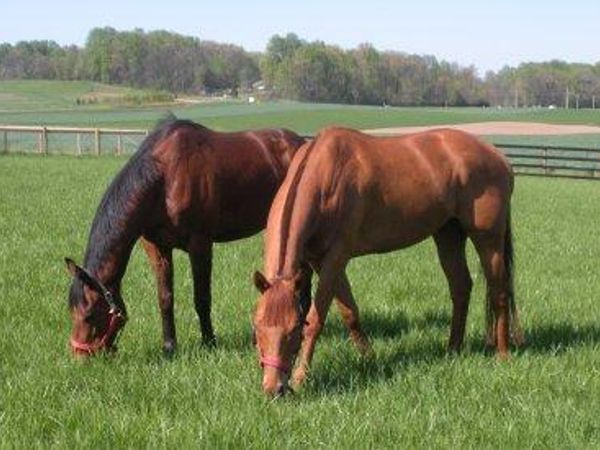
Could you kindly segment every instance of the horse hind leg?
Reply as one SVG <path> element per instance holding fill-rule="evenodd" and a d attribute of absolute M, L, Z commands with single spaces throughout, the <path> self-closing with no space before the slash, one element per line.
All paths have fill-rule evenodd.
<path fill-rule="evenodd" d="M 162 321 L 163 337 L 163 350 L 166 356 L 170 356 L 175 352 L 177 345 L 174 317 L 173 273 L 172 253 L 171 249 L 161 247 L 145 239 L 141 239 L 143 247 L 146 252 L 155 275 L 157 283 L 158 301 Z"/>
<path fill-rule="evenodd" d="M 453 305 L 451 331 L 448 346 L 449 351 L 459 352 L 463 342 L 472 286 L 472 281 L 465 256 L 466 235 L 458 221 L 453 219 L 445 224 L 434 236 L 440 262 L 447 280 Z"/>
<path fill-rule="evenodd" d="M 496 346 L 498 357 L 504 359 L 509 356 L 509 348 L 510 308 L 512 293 L 510 274 L 507 272 L 504 251 L 504 232 L 500 233 L 493 232 L 485 233 L 476 233 L 471 237 L 480 259 L 487 282 L 487 306 L 488 322 L 486 342 L 487 346 Z"/>
<path fill-rule="evenodd" d="M 193 291 L 195 308 L 199 320 L 203 344 L 210 346 L 214 346 L 216 342 L 211 319 L 211 302 L 212 304 L 211 289 L 212 257 L 212 242 L 203 240 L 194 242 L 189 249 L 189 253 L 193 277 Z"/>

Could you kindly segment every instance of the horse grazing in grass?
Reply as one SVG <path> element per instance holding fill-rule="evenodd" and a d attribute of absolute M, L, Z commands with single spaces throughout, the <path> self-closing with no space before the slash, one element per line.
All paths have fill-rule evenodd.
<path fill-rule="evenodd" d="M 496 345 L 499 356 L 507 357 L 509 353 L 509 321 L 517 316 L 513 292 L 513 254 L 510 215 L 510 200 L 513 187 L 513 175 L 508 161 L 498 150 L 466 133 L 443 129 L 400 137 L 374 137 L 344 128 L 330 128 L 320 133 L 312 143 L 302 148 L 296 156 L 271 208 L 266 228 L 264 274 L 255 272 L 254 281 L 261 294 L 255 310 L 254 322 L 258 355 L 263 369 L 263 389 L 267 394 L 280 395 L 286 392 L 289 373 L 298 353 L 299 360 L 291 380 L 296 386 L 304 380 L 331 303 L 335 298 L 352 339 L 362 353 L 370 352 L 370 345 L 360 325 L 358 312 L 345 271 L 348 261 L 353 257 L 405 248 L 433 235 L 441 264 L 449 285 L 453 308 L 449 348 L 458 352 L 463 341 L 472 282 L 465 257 L 466 237 L 471 239 L 479 255 L 488 286 L 488 343 Z M 313 304 L 307 314 L 299 307 L 296 297 L 300 287 L 301 267 L 307 261 L 320 276 Z M 523 337 L 514 332 L 515 343 Z"/>
<path fill-rule="evenodd" d="M 67 258 L 67 267 L 74 277 L 69 294 L 69 303 L 73 324 L 70 344 L 76 354 L 89 355 L 101 350 L 112 349 L 115 340 L 126 319 L 125 306 L 120 294 L 121 282 L 134 244 L 141 237 L 157 279 L 159 305 L 162 318 L 164 352 L 171 353 L 176 347 L 174 312 L 172 249 L 177 248 L 189 253 L 193 273 L 195 306 L 204 342 L 211 344 L 215 340 L 210 316 L 212 248 L 213 242 L 226 242 L 253 235 L 264 227 L 271 202 L 286 173 L 293 156 L 305 139 L 287 130 L 263 130 L 228 133 L 215 132 L 192 122 L 171 118 L 158 125 L 114 179 L 102 198 L 92 225 L 87 249 L 82 268 Z"/>

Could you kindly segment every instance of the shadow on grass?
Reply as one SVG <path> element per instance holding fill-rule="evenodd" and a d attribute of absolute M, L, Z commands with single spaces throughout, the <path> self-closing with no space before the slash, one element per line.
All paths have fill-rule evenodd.
<path fill-rule="evenodd" d="M 397 375 L 407 368 L 417 364 L 422 364 L 457 356 L 448 354 L 444 345 L 440 345 L 439 339 L 425 338 L 419 344 L 408 349 L 398 348 L 392 351 L 378 352 L 376 356 L 367 357 L 351 356 L 342 355 L 340 359 L 329 364 L 318 364 L 306 388 L 308 395 L 324 395 L 364 389 L 373 382 L 382 382 Z M 366 310 L 360 315 L 363 328 L 372 342 L 392 340 L 400 342 L 403 336 L 413 331 L 419 332 L 434 329 L 450 330 L 450 317 L 447 312 L 439 311 L 427 311 L 423 315 L 411 320 L 401 311 L 394 311 L 383 314 Z M 339 336 L 347 331 L 341 321 L 336 321 L 324 334 L 325 339 L 328 336 Z"/>
<path fill-rule="evenodd" d="M 600 343 L 600 327 L 595 325 L 590 324 L 578 326 L 568 323 L 556 323 L 539 325 L 526 330 L 526 343 L 523 350 L 538 354 L 553 353 L 551 354 L 561 353 L 571 348 L 586 345 Z"/>
<path fill-rule="evenodd" d="M 319 364 L 317 369 L 313 372 L 306 388 L 307 396 L 319 396 L 363 390 L 374 383 L 382 383 L 401 374 L 410 367 L 417 365 L 423 365 L 455 357 L 447 353 L 444 347 L 440 345 L 439 340 L 429 339 L 424 341 L 418 346 L 408 350 L 399 348 L 395 351 L 364 358 L 355 357 L 347 358 L 334 364 Z"/>
<path fill-rule="evenodd" d="M 321 364 L 314 373 L 307 390 L 310 395 L 324 395 L 364 389 L 373 382 L 384 382 L 412 366 L 461 357 L 450 353 L 435 339 L 424 339 L 418 345 L 408 349 L 398 349 L 392 352 L 381 354 L 371 358 L 345 357 L 342 362 L 336 361 L 331 364 Z M 592 325 L 575 326 L 569 323 L 558 323 L 536 326 L 526 331 L 526 345 L 521 349 L 529 353 L 555 355 L 577 347 L 600 343 L 600 326 Z M 426 315 L 409 323 L 403 315 L 400 318 L 400 331 L 405 332 L 411 329 L 425 329 L 429 327 L 442 327 L 449 326 L 449 317 L 440 314 Z M 375 339 L 389 337 L 396 329 L 389 319 L 379 320 L 376 315 L 367 315 L 365 322 L 374 325 L 369 327 L 370 337 Z M 483 336 L 476 338 L 466 338 L 464 354 L 487 354 L 492 359 L 495 352 L 485 347 Z"/>
<path fill-rule="evenodd" d="M 447 312 L 439 311 L 427 311 L 423 316 L 410 321 L 406 315 L 401 311 L 394 311 L 383 314 L 376 312 L 366 311 L 361 313 L 360 318 L 363 330 L 370 338 L 377 339 L 399 338 L 411 330 L 422 330 L 434 328 L 449 328 L 450 324 L 450 316 Z M 328 320 L 322 334 L 323 337 L 337 336 L 348 332 L 343 323 L 339 320 L 334 321 Z"/>

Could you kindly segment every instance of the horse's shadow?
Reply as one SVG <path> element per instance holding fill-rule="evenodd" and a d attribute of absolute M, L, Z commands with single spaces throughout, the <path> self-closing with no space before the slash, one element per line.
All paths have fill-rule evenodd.
<path fill-rule="evenodd" d="M 375 355 L 366 357 L 352 356 L 343 356 L 344 360 L 333 364 L 322 363 L 317 365 L 308 384 L 308 391 L 317 395 L 356 390 L 359 386 L 369 384 L 374 381 L 383 381 L 398 375 L 402 370 L 415 364 L 437 360 L 447 357 L 445 347 L 436 339 L 428 339 L 417 346 L 406 350 L 402 346 L 394 345 L 394 350 L 379 352 Z M 361 322 L 364 330 L 373 344 L 378 344 L 382 342 L 400 341 L 407 332 L 437 328 L 444 329 L 449 327 L 450 319 L 448 312 L 427 311 L 422 316 L 410 320 L 402 311 L 384 312 L 364 311 L 361 315 Z M 348 333 L 341 322 L 337 320 L 324 329 L 323 338 L 338 337 Z"/>
<path fill-rule="evenodd" d="M 347 358 L 341 364 L 321 364 L 313 374 L 313 378 L 309 384 L 309 392 L 316 394 L 328 394 L 355 390 L 362 383 L 383 382 L 405 371 L 412 366 L 458 357 L 447 352 L 445 345 L 441 345 L 438 339 L 429 338 L 422 341 L 419 345 L 406 348 L 399 346 L 391 352 L 379 352 L 376 356 L 368 358 Z M 526 344 L 517 351 L 516 359 L 520 353 L 556 355 L 576 347 L 600 343 L 600 327 L 592 324 L 578 325 L 564 322 L 538 325 L 525 330 Z M 365 330 L 373 342 L 392 338 L 399 339 L 409 331 L 437 328 L 450 330 L 450 317 L 448 313 L 427 312 L 422 316 L 409 321 L 403 313 L 399 312 L 392 316 L 388 314 L 382 316 L 372 311 L 362 315 L 362 320 Z M 463 355 L 487 353 L 483 333 L 478 336 L 470 336 L 465 339 Z M 329 334 L 344 332 L 340 323 L 336 326 Z"/>
<path fill-rule="evenodd" d="M 448 313 L 444 311 L 426 311 L 422 317 L 411 320 L 401 311 L 389 311 L 385 313 L 366 311 L 361 313 L 360 320 L 363 329 L 371 339 L 398 339 L 409 331 L 415 329 L 424 329 L 449 327 L 450 321 L 450 317 Z M 347 332 L 343 324 L 340 320 L 328 320 L 322 334 L 324 337 L 337 336 Z"/>

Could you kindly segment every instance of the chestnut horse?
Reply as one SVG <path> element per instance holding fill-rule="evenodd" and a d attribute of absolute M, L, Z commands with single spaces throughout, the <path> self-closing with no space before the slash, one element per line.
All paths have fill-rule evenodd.
<path fill-rule="evenodd" d="M 433 235 L 440 261 L 447 279 L 453 304 L 449 349 L 459 351 L 463 340 L 472 282 L 465 257 L 466 237 L 471 239 L 479 255 L 488 286 L 489 344 L 496 344 L 499 357 L 508 357 L 509 321 L 516 313 L 513 292 L 512 238 L 510 220 L 510 200 L 513 187 L 513 177 L 510 163 L 497 149 L 463 132 L 444 129 L 399 137 L 374 137 L 344 128 L 330 128 L 320 133 L 313 142 L 298 152 L 272 205 L 266 228 L 264 274 L 256 271 L 254 281 L 261 294 L 255 312 L 254 322 L 258 355 L 263 371 L 263 388 L 266 393 L 280 395 L 286 392 L 289 372 L 298 354 L 299 360 L 291 380 L 296 386 L 304 380 L 312 358 L 316 341 L 324 324 L 331 302 L 335 298 L 352 339 L 363 354 L 370 351 L 370 345 L 360 325 L 358 312 L 345 271 L 348 261 L 353 257 L 405 248 Z M 313 304 L 306 316 L 297 303 L 301 266 L 307 261 L 320 276 Z M 523 337 L 515 331 L 515 343 Z"/>
<path fill-rule="evenodd" d="M 157 126 L 110 184 L 99 205 L 91 228 L 87 249 L 82 268 L 67 258 L 67 266 L 73 277 L 69 298 L 72 320 L 71 348 L 78 354 L 86 355 L 111 348 L 126 319 L 125 307 L 120 293 L 121 283 L 134 243 L 141 238 L 157 279 L 159 307 L 162 318 L 164 352 L 171 353 L 176 347 L 174 309 L 172 252 L 175 247 L 189 253 L 194 283 L 194 300 L 204 343 L 214 343 L 214 335 L 210 317 L 212 248 L 213 242 L 226 242 L 253 235 L 264 227 L 271 202 L 297 149 L 306 141 L 288 130 L 263 130 L 229 133 L 215 132 L 192 122 L 170 118 Z"/>

